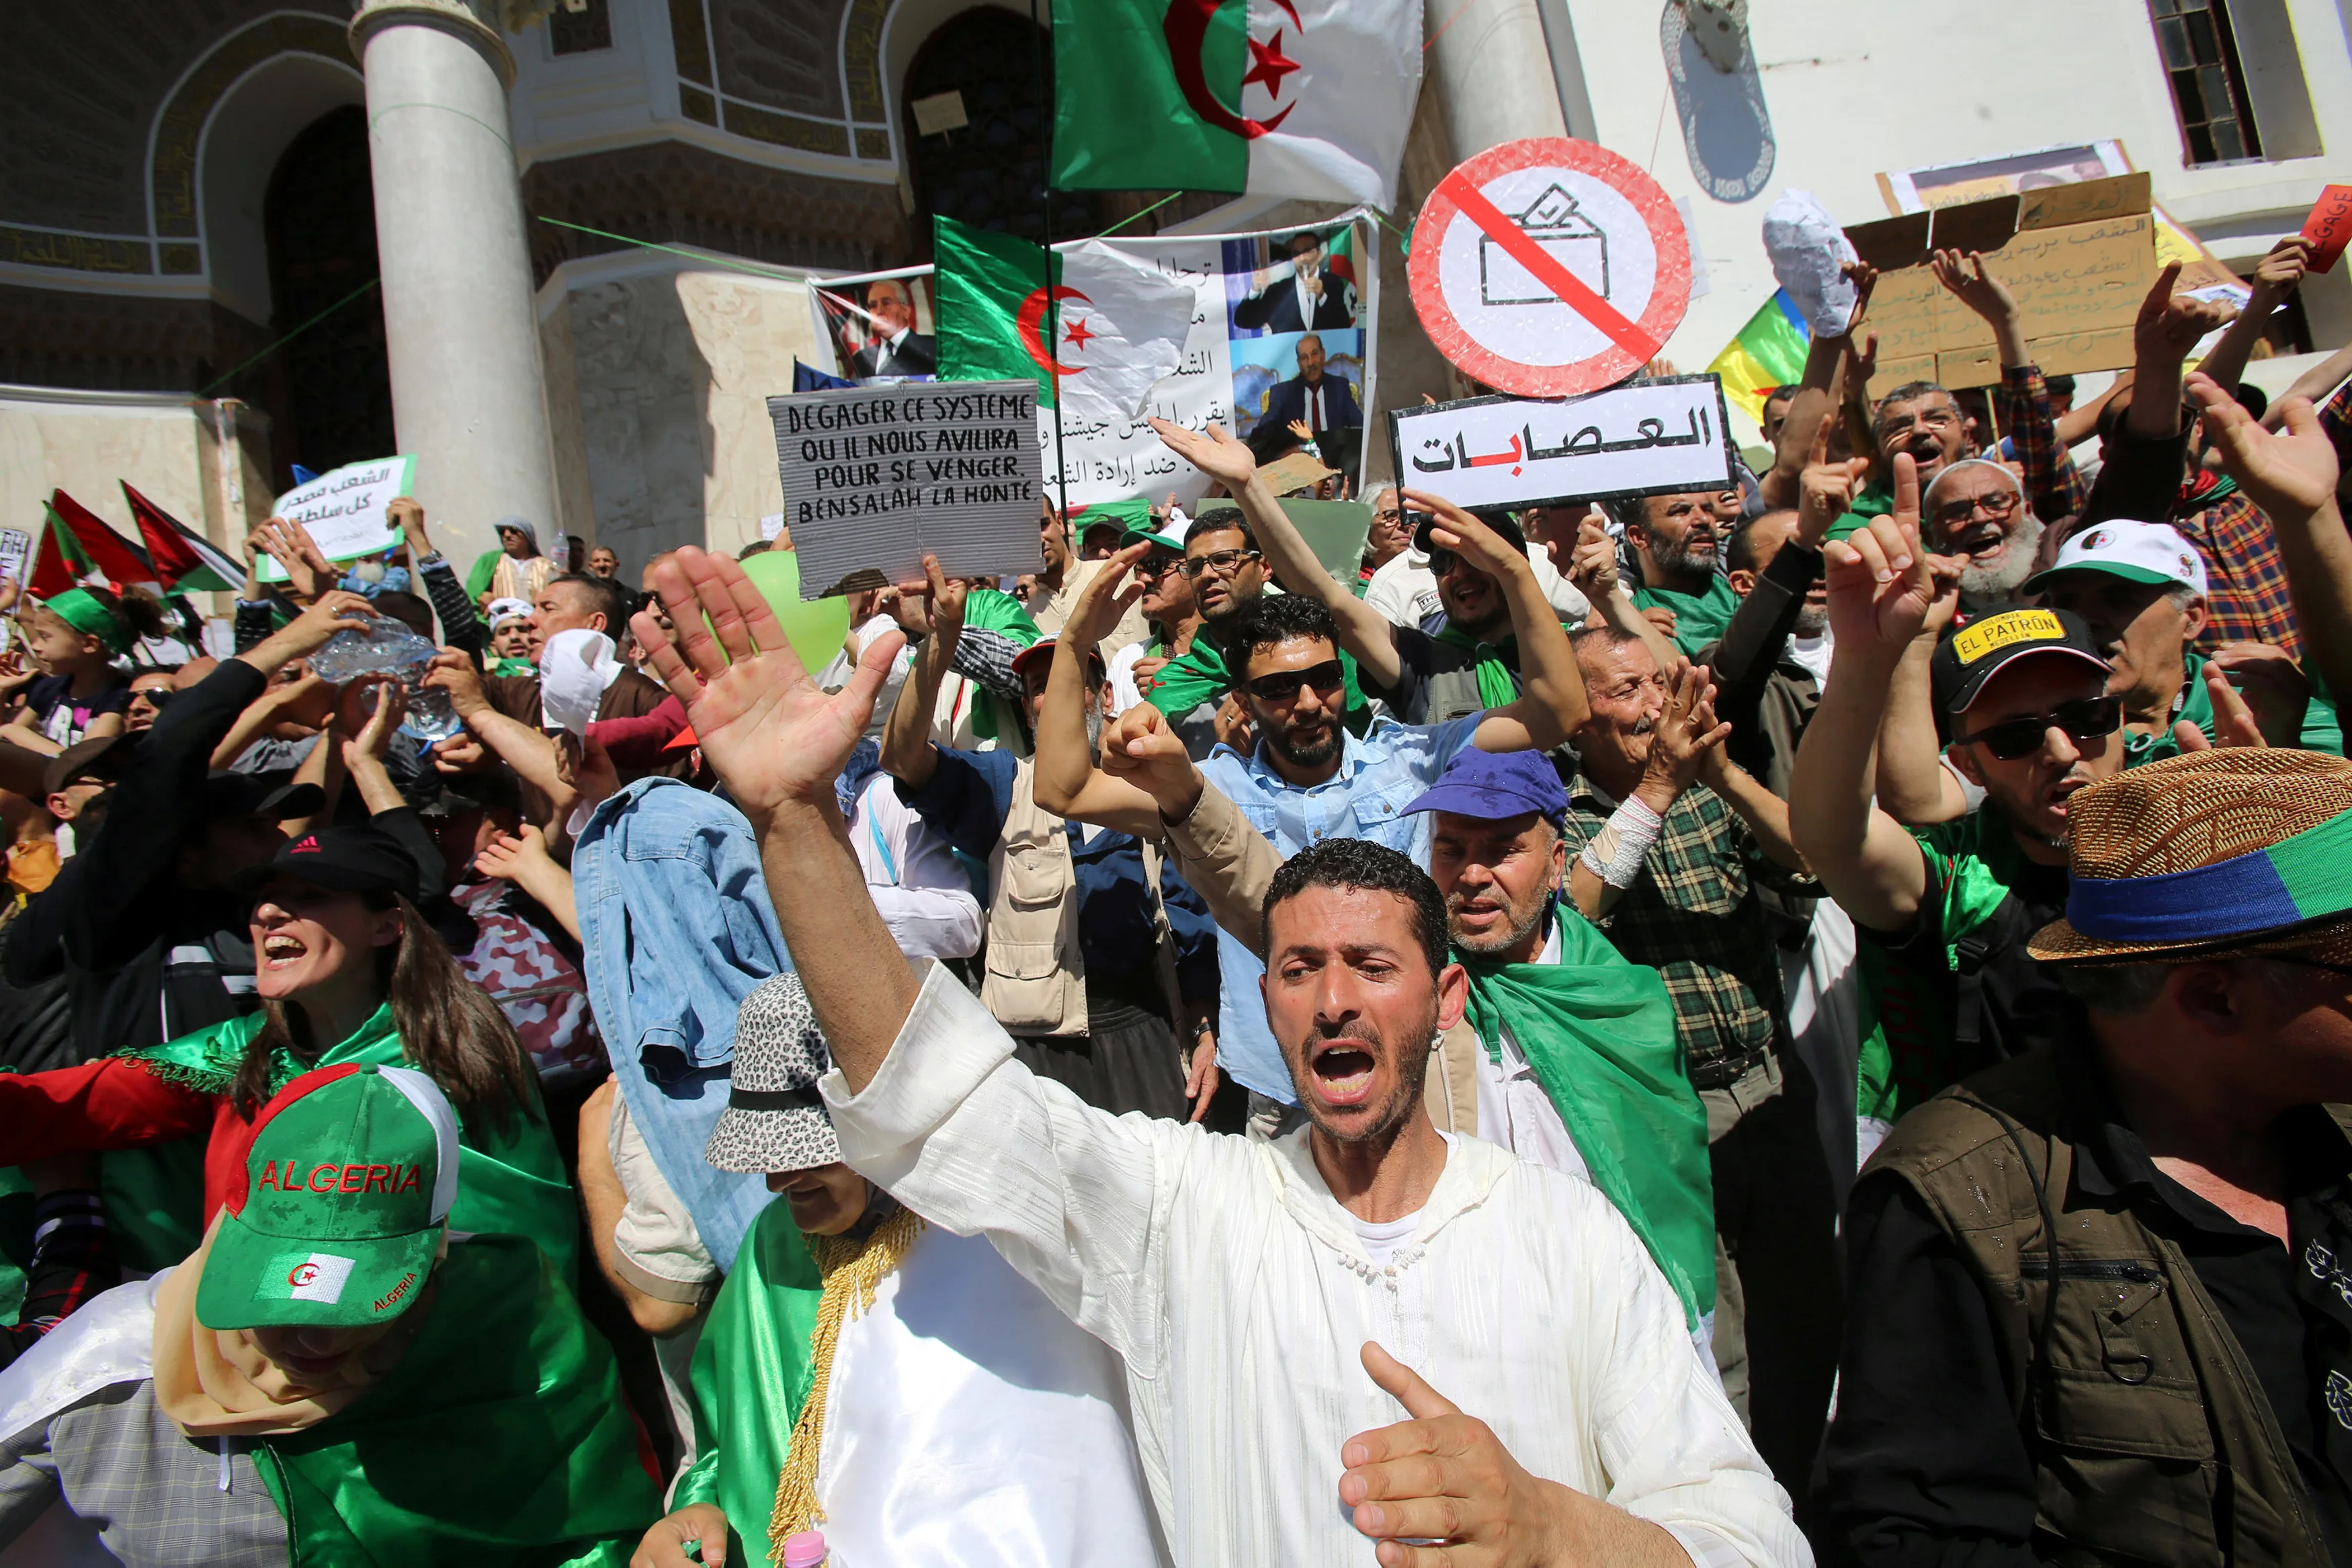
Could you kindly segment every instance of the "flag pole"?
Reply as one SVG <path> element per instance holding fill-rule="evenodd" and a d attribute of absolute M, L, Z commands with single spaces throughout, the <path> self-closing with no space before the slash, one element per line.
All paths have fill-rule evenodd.
<path fill-rule="evenodd" d="M 1044 26 L 1039 21 L 1038 0 L 1029 0 L 1030 17 L 1035 35 L 1044 137 L 1043 175 L 1041 184 L 1045 319 L 1050 336 L 1046 356 L 1048 373 L 1054 391 L 1054 422 L 1056 477 L 1062 523 L 1066 532 L 1066 548 L 1075 547 L 1076 540 L 1067 538 L 1068 514 L 1066 471 L 1060 410 L 1058 359 L 1058 308 L 1054 294 L 1053 259 L 1054 226 L 1051 212 L 1052 145 L 1054 126 L 1054 102 L 1045 89 L 1051 64 Z"/>

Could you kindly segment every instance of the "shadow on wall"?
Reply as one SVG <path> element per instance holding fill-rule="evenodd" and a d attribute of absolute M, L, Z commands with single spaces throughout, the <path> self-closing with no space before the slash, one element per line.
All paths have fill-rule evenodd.
<path fill-rule="evenodd" d="M 568 312 L 571 367 L 589 494 L 593 497 L 597 543 L 615 549 L 629 574 L 660 550 L 705 540 L 706 456 L 713 444 L 706 421 L 707 392 L 712 377 L 673 275 L 655 274 L 572 289 L 559 308 Z"/>
<path fill-rule="evenodd" d="M 1690 167 L 1696 179 L 1717 201 L 1740 204 L 1761 194 L 1776 163 L 1777 147 L 1752 49 L 1743 29 L 1736 68 L 1727 73 L 1708 61 L 1689 28 L 1681 0 L 1664 0 L 1661 19 L 1661 42 Z"/>

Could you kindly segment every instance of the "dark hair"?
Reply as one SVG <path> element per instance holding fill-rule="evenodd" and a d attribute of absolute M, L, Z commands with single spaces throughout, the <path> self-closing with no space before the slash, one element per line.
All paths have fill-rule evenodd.
<path fill-rule="evenodd" d="M 1240 533 L 1248 550 L 1256 552 L 1259 547 L 1253 529 L 1243 514 L 1235 507 L 1227 507 L 1196 518 L 1186 540 L 1188 547 L 1193 538 L 1212 533 L 1231 531 Z"/>
<path fill-rule="evenodd" d="M 2250 382 L 2242 382 L 2234 387 L 2233 397 L 2250 416 L 2257 420 L 2263 418 L 2268 409 L 2268 396 L 2261 388 Z"/>
<path fill-rule="evenodd" d="M 605 618 L 605 631 L 617 642 L 625 627 L 633 609 L 630 596 L 614 580 L 582 573 L 568 573 L 550 580 L 549 587 L 569 585 L 583 591 L 591 601 L 592 610 L 602 612 Z"/>
<path fill-rule="evenodd" d="M 763 538 L 749 542 L 739 553 L 737 559 L 740 562 L 770 551 L 774 548 L 772 540 Z"/>
<path fill-rule="evenodd" d="M 1874 432 L 1884 419 L 1885 408 L 1897 402 L 1910 402 L 1933 394 L 1941 394 L 1952 400 L 1957 408 L 1959 402 L 1949 390 L 1937 382 L 1923 380 L 1907 382 L 1898 386 L 1878 401 L 1872 408 L 1871 422 Z"/>
<path fill-rule="evenodd" d="M 1229 677 L 1237 685 L 1246 677 L 1246 669 L 1254 652 L 1297 638 L 1321 638 L 1339 647 L 1337 624 L 1329 610 L 1318 600 L 1301 594 L 1268 594 L 1251 600 L 1236 612 L 1227 641 Z"/>
<path fill-rule="evenodd" d="M 78 585 L 89 598 L 129 628 L 135 639 L 161 638 L 171 631 L 172 620 L 163 605 L 145 591 L 134 587 L 120 596 L 103 586 Z"/>
<path fill-rule="evenodd" d="M 2054 396 L 2071 397 L 2075 393 L 2077 386 L 2076 378 L 2071 374 L 2053 374 L 2044 377 L 2045 387 L 2048 392 Z"/>
<path fill-rule="evenodd" d="M 1768 403 L 1778 401 L 1792 401 L 1802 389 L 1801 385 L 1793 384 L 1781 384 L 1767 390 L 1763 395 L 1763 403 Z"/>
<path fill-rule="evenodd" d="M 376 913 L 397 907 L 403 916 L 403 938 L 379 955 L 394 1023 L 405 1061 L 427 1073 L 444 1090 L 466 1128 L 505 1135 L 519 1117 L 539 1114 L 531 1071 L 512 1026 L 488 993 L 467 977 L 444 941 L 413 903 L 394 892 L 360 894 L 364 905 Z M 249 1120 L 273 1094 L 277 1052 L 283 1048 L 307 1071 L 333 1042 L 313 1040 L 302 1012 L 272 998 L 261 1004 L 267 1020 L 249 1043 L 232 1084 L 232 1104 Z"/>
<path fill-rule="evenodd" d="M 1645 527 L 1647 519 L 1646 496 L 1612 494 L 1599 497 L 1597 503 L 1608 517 L 1621 528 Z"/>
<path fill-rule="evenodd" d="M 1433 977 L 1447 966 L 1449 939 L 1445 900 L 1432 878 L 1403 853 L 1369 841 L 1342 838 L 1321 841 L 1286 861 L 1271 879 L 1261 913 L 1261 945 L 1272 958 L 1271 915 L 1276 906 L 1311 888 L 1330 887 L 1390 893 L 1404 900 L 1411 908 L 1415 936 Z"/>
<path fill-rule="evenodd" d="M 400 622 L 429 641 L 434 637 L 434 613 L 428 601 L 415 593 L 394 590 L 379 591 L 370 602 L 379 613 Z"/>
<path fill-rule="evenodd" d="M 1743 522 L 1732 531 L 1726 542 L 1724 552 L 1726 571 L 1757 570 L 1752 532 L 1757 524 L 1772 517 L 1794 515 L 1793 508 L 1771 508 Z"/>

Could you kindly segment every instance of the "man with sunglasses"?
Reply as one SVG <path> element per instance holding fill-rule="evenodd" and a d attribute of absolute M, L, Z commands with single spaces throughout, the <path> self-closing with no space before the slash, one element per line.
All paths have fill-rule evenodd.
<path fill-rule="evenodd" d="M 2027 940 L 2064 990 L 2054 1046 L 1994 1066 L 1906 1116 L 1859 1178 L 1847 1216 L 1849 1311 L 1836 1416 L 1826 1448 L 1822 1552 L 1861 1562 L 2329 1563 L 2352 1538 L 2352 904 L 2340 872 L 2352 823 L 2352 766 L 2336 758 L 2256 748 L 2197 751 L 2105 779 L 2072 799 L 2068 894 L 2061 915 Z"/>
<path fill-rule="evenodd" d="M 1204 623 L 1198 608 L 1193 579 L 1183 571 L 1185 540 L 1193 525 L 1180 510 L 1166 517 L 1154 513 L 1148 526 L 1129 528 L 1121 538 L 1121 549 L 1140 543 L 1151 547 L 1134 569 L 1135 579 L 1145 586 L 1136 606 L 1152 630 L 1150 638 L 1117 650 L 1108 661 L 1112 694 L 1109 712 L 1113 716 L 1144 701 L 1142 684 L 1155 678 L 1167 664 L 1189 652 Z"/>
<path fill-rule="evenodd" d="M 2217 722 L 2205 673 L 2210 664 L 2239 679 L 2270 743 L 2341 754 L 2341 730 L 2334 707 L 2310 693 L 2309 682 L 2284 652 L 2259 643 L 2226 643 L 2210 660 L 2192 650 L 2208 624 L 2210 597 L 2206 566 L 2200 555 L 2176 528 L 2163 524 L 2110 520 L 2069 536 L 2052 568 L 2026 581 L 2026 591 L 2042 593 L 2052 605 L 2078 615 L 2088 624 L 2113 668 L 2109 690 L 2125 706 L 2126 767 L 2179 754 L 2174 726 L 2185 721 L 2212 741 Z"/>

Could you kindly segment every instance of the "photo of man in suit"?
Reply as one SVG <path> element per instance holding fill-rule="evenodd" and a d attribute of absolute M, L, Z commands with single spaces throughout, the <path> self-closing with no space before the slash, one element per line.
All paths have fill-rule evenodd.
<path fill-rule="evenodd" d="M 1354 286 L 1324 266 L 1325 247 L 1321 235 L 1307 231 L 1293 235 L 1286 242 L 1290 262 L 1260 269 L 1254 275 L 1251 295 L 1234 308 L 1234 323 L 1248 329 L 1267 329 L 1276 333 L 1349 329 L 1356 325 L 1356 300 Z"/>
<path fill-rule="evenodd" d="M 937 373 L 934 338 L 912 330 L 914 313 L 910 293 L 903 282 L 886 278 L 867 285 L 866 308 L 872 319 L 871 329 L 877 335 L 851 356 L 850 375 L 856 378 L 929 376 Z"/>
<path fill-rule="evenodd" d="M 1295 349 L 1299 375 L 1274 386 L 1258 424 L 1286 428 L 1294 422 L 1305 423 L 1320 446 L 1326 434 L 1360 428 L 1363 418 L 1349 383 L 1339 376 L 1326 374 L 1326 349 L 1320 338 L 1311 333 L 1299 339 Z"/>

